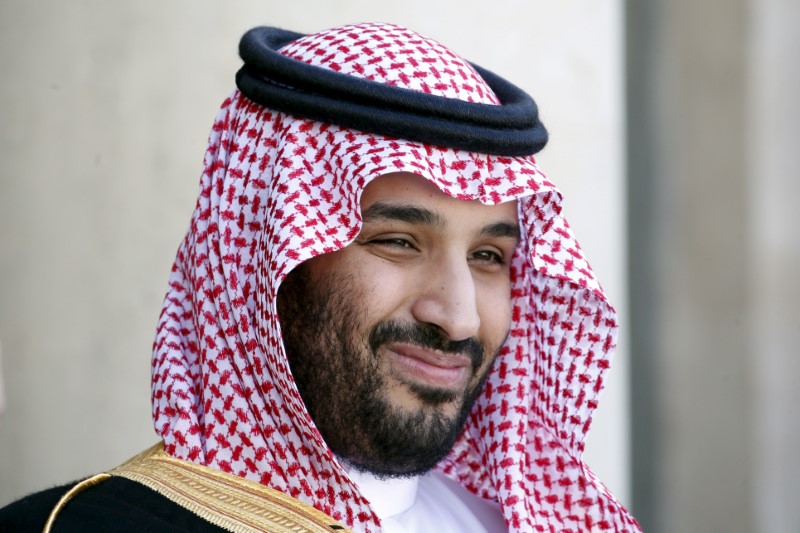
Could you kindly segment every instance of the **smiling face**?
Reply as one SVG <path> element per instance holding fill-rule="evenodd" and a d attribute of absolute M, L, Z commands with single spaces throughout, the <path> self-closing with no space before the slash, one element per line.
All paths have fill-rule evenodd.
<path fill-rule="evenodd" d="M 381 176 L 367 186 L 361 200 L 363 227 L 355 241 L 339 251 L 311 259 L 292 271 L 279 290 L 278 308 L 287 356 L 301 396 L 324 439 L 337 455 L 354 466 L 381 475 L 412 475 L 429 470 L 450 450 L 461 429 L 510 326 L 510 261 L 519 240 L 516 201 L 489 207 L 476 201 L 456 200 L 440 192 L 435 185 L 414 174 L 400 173 Z"/>

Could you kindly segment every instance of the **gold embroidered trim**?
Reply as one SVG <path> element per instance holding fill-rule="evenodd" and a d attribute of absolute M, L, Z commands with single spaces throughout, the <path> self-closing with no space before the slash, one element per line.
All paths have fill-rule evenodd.
<path fill-rule="evenodd" d="M 43 529 L 43 533 L 50 533 L 54 522 L 58 514 L 69 501 L 76 495 L 84 490 L 100 483 L 111 477 L 111 475 L 106 473 L 101 473 L 80 482 L 74 486 L 60 498 L 56 505 L 51 512 Z"/>
<path fill-rule="evenodd" d="M 350 530 L 315 508 L 280 492 L 249 480 L 214 469 L 174 458 L 163 451 L 163 443 L 160 443 L 105 474 L 122 477 L 141 483 L 211 523 L 235 533 L 253 533 L 267 531 L 273 533 L 301 533 L 334 532 L 349 533 Z"/>

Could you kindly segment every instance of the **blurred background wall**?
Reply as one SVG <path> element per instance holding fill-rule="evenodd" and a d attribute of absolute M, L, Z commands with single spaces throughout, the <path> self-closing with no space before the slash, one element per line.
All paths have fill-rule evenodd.
<path fill-rule="evenodd" d="M 800 144 L 800 32 L 800 2 L 776 0 L 630 1 L 626 3 L 628 106 L 628 204 L 633 430 L 633 508 L 648 532 L 800 532 L 800 390 L 797 380 L 800 370 L 800 165 L 797 155 Z"/>
<path fill-rule="evenodd" d="M 0 5 L 0 325 L 6 397 L 5 413 L 0 416 L 0 505 L 33 490 L 113 467 L 156 441 L 149 417 L 149 353 L 171 263 L 193 209 L 207 133 L 218 107 L 234 86 L 239 36 L 253 25 L 271 24 L 309 33 L 343 23 L 380 20 L 399 23 L 439 40 L 471 60 L 505 76 L 535 96 L 552 141 L 540 158 L 541 165 L 567 196 L 565 210 L 600 279 L 627 324 L 625 279 L 624 104 L 623 3 L 619 0 L 604 2 L 499 0 L 492 2 L 408 0 L 402 2 L 338 1 L 199 1 L 1 0 Z M 588 462 L 624 503 L 630 501 L 627 381 L 627 341 L 624 335 L 587 447 Z"/>

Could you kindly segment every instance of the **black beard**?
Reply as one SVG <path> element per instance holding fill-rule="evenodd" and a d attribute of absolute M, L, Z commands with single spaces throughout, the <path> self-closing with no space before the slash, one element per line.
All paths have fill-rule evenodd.
<path fill-rule="evenodd" d="M 291 272 L 280 287 L 277 304 L 287 358 L 300 394 L 321 435 L 334 453 L 355 468 L 383 477 L 405 477 L 419 475 L 432 469 L 451 449 L 462 430 L 473 404 L 482 390 L 489 368 L 479 377 L 478 372 L 487 355 L 482 344 L 475 339 L 449 341 L 434 325 L 417 323 L 406 324 L 390 321 L 375 324 L 367 336 L 363 308 L 354 303 L 363 301 L 348 279 L 332 275 L 313 283 L 304 263 Z M 422 407 L 414 413 L 394 406 L 386 398 L 387 385 L 380 369 L 379 349 L 388 342 L 406 342 L 429 348 L 468 356 L 472 362 L 471 379 L 467 390 L 460 392 L 401 381 L 420 401 Z M 444 413 L 442 404 L 459 401 L 455 416 Z"/>

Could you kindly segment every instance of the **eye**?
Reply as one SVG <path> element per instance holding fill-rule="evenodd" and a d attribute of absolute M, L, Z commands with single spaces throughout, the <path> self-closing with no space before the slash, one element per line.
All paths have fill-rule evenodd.
<path fill-rule="evenodd" d="M 368 243 L 383 246 L 397 248 L 414 249 L 413 244 L 409 240 L 399 237 L 380 237 L 382 238 L 371 239 Z"/>
<path fill-rule="evenodd" d="M 505 260 L 501 252 L 490 249 L 484 249 L 473 252 L 470 258 L 471 260 L 482 264 L 491 265 L 505 265 Z"/>
<path fill-rule="evenodd" d="M 406 261 L 418 257 L 421 249 L 420 244 L 415 234 L 392 227 L 379 227 L 382 225 L 366 225 L 356 242 L 377 256 L 393 261 Z"/>

